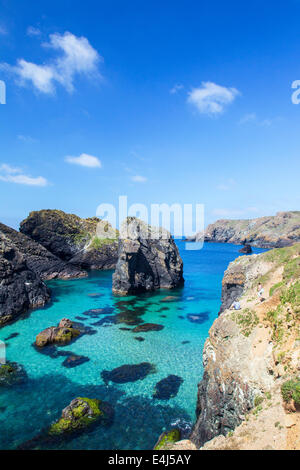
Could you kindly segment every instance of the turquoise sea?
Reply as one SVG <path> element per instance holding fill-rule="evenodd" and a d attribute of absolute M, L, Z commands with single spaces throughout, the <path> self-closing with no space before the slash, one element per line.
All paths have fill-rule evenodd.
<path fill-rule="evenodd" d="M 6 343 L 8 360 L 23 364 L 28 376 L 27 381 L 12 388 L 2 388 L 0 392 L 0 449 L 14 449 L 25 441 L 33 438 L 60 416 L 62 409 L 78 396 L 102 399 L 111 403 L 115 412 L 114 422 L 108 429 L 100 425 L 88 432 L 68 441 L 62 441 L 54 448 L 67 449 L 152 449 L 162 431 L 176 425 L 188 431 L 195 418 L 197 386 L 202 376 L 202 349 L 210 327 L 217 316 L 220 307 L 221 285 L 223 274 L 229 263 L 239 255 L 239 246 L 206 243 L 201 251 L 186 251 L 184 242 L 179 240 L 178 244 L 184 264 L 185 286 L 179 290 L 122 298 L 113 296 L 111 292 L 112 272 L 92 272 L 87 279 L 67 281 L 49 281 L 54 300 L 45 308 L 34 311 L 0 330 L 0 339 Z M 67 356 L 42 354 L 33 347 L 36 335 L 45 328 L 56 325 L 64 317 L 83 323 L 91 328 L 91 334 L 86 334 L 70 345 L 58 348 L 60 352 L 72 352 L 86 357 L 90 360 L 72 369 L 62 365 Z M 125 364 L 139 364 L 145 362 L 155 365 L 155 372 L 136 382 L 105 384 L 101 376 L 103 370 L 109 371 Z M 178 376 L 183 380 L 176 397 L 165 400 L 153 398 L 154 385 L 171 374 Z M 162 330 L 143 333 L 134 333 L 130 330 L 140 322 L 155 323 L 165 326 Z M 89 310 L 101 308 L 105 310 L 91 316 Z M 166 296 L 175 296 L 170 302 L 162 301 Z M 135 337 L 143 337 L 145 341 L 138 341 Z M 257 253 L 265 250 L 253 249 Z"/>

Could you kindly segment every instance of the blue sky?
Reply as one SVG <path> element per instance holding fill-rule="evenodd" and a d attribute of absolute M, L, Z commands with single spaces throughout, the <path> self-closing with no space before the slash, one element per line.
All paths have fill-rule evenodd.
<path fill-rule="evenodd" d="M 0 0 L 0 80 L 5 81 L 7 90 L 6 104 L 0 106 L 0 220 L 14 227 L 33 210 L 56 208 L 86 217 L 95 215 L 97 206 L 102 203 L 117 204 L 119 195 L 127 195 L 129 204 L 136 203 L 204 203 L 206 223 L 222 218 L 240 218 L 274 214 L 279 210 L 299 210 L 299 140 L 300 106 L 291 103 L 292 82 L 300 78 L 300 1 L 292 0 L 283 2 L 197 1 L 89 1 L 16 1 Z"/>

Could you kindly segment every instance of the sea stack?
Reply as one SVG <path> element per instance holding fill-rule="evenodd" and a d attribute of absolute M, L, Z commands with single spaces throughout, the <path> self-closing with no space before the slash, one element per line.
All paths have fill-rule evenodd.
<path fill-rule="evenodd" d="M 134 217 L 128 217 L 123 223 L 120 231 L 118 255 L 118 260 L 115 272 L 113 276 L 113 293 L 120 295 L 128 295 L 157 290 L 158 289 L 171 289 L 182 285 L 184 281 L 183 276 L 183 263 L 176 245 L 170 233 L 166 230 L 162 228 L 155 228 Z"/>

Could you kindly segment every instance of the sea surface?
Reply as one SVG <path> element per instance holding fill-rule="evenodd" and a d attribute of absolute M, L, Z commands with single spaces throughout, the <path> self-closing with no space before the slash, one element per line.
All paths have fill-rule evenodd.
<path fill-rule="evenodd" d="M 205 244 L 203 249 L 198 251 L 187 251 L 183 241 L 177 241 L 184 264 L 185 285 L 181 289 L 170 291 L 161 291 L 154 294 L 125 297 L 116 297 L 111 294 L 112 271 L 100 272 L 91 272 L 88 278 L 69 281 L 52 281 L 48 283 L 52 290 L 53 300 L 46 308 L 33 311 L 0 330 L 0 339 L 6 343 L 7 360 L 23 364 L 28 376 L 25 382 L 14 387 L 0 389 L 0 449 L 14 449 L 39 434 L 61 415 L 61 411 L 76 397 L 98 398 L 107 401 L 113 406 L 115 414 L 113 424 L 109 427 L 97 426 L 90 431 L 66 441 L 62 440 L 53 447 L 60 449 L 152 449 L 161 433 L 173 426 L 179 426 L 188 432 L 195 419 L 197 385 L 202 377 L 202 350 L 210 328 L 220 309 L 221 286 L 223 274 L 229 263 L 239 256 L 239 246 L 224 244 Z M 36 335 L 45 328 L 56 325 L 65 317 L 90 327 L 89 334 L 84 335 L 71 344 L 43 354 L 33 347 Z M 146 363 L 152 364 L 151 373 L 144 378 L 133 382 L 123 383 L 104 382 L 101 373 L 128 364 Z M 182 379 L 177 395 L 165 400 L 153 398 L 155 384 L 170 375 L 176 375 Z M 72 352 L 90 359 L 74 368 L 66 368 L 63 363 L 67 357 L 56 353 Z M 139 322 L 155 323 L 163 326 L 163 330 L 141 333 L 135 333 L 131 331 Z M 90 309 L 105 309 L 99 313 L 91 314 Z M 266 250 L 254 249 L 255 254 Z M 139 341 L 135 337 L 142 337 L 145 341 Z M 174 297 L 165 302 L 167 296 Z"/>

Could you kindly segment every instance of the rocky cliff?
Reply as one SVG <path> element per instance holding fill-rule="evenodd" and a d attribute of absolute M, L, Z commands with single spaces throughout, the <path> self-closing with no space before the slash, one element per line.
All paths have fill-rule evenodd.
<path fill-rule="evenodd" d="M 23 256 L 26 261 L 28 268 L 40 276 L 42 280 L 47 280 L 55 278 L 64 279 L 74 278 L 86 276 L 88 274 L 81 269 L 69 263 L 63 261 L 51 253 L 44 247 L 27 236 L 5 225 L 0 223 L 0 233 L 8 239 L 12 244 Z"/>
<path fill-rule="evenodd" d="M 13 320 L 28 309 L 40 307 L 44 306 L 46 302 L 50 300 L 50 294 L 48 289 L 44 283 L 36 273 L 29 269 L 24 257 L 12 242 L 4 234 L 0 232 L 0 326 L 8 322 Z"/>
<path fill-rule="evenodd" d="M 109 223 L 101 220 L 96 217 L 84 219 L 72 214 L 67 214 L 62 211 L 56 210 L 42 210 L 35 212 L 31 212 L 29 216 L 20 225 L 20 231 L 46 248 L 47 250 L 60 259 L 81 269 L 111 269 L 115 267 L 117 259 L 118 241 L 118 231 L 112 228 Z"/>
<path fill-rule="evenodd" d="M 124 295 L 142 292 L 151 291 L 162 288 L 169 289 L 177 287 L 183 283 L 183 264 L 177 247 L 170 233 L 161 228 L 155 228 L 148 225 L 136 218 L 130 217 L 122 224 L 119 241 L 118 260 L 115 272 L 113 276 L 113 292 L 120 295 Z"/>
<path fill-rule="evenodd" d="M 300 241 L 300 211 L 294 211 L 290 212 L 281 212 L 274 216 L 260 218 L 247 220 L 220 220 L 208 226 L 204 233 L 200 233 L 187 239 L 190 241 L 198 241 L 204 237 L 204 241 L 209 242 L 231 243 L 240 245 L 245 244 L 249 244 L 257 247 L 266 248 L 276 248 L 288 246 Z"/>
<path fill-rule="evenodd" d="M 197 421 L 190 439 L 198 448 L 204 445 L 203 449 L 300 449 L 300 271 L 300 243 L 291 247 L 274 250 L 263 254 L 240 258 L 230 264 L 223 281 L 223 312 L 212 326 L 203 352 L 204 374 L 198 390 Z M 233 310 L 229 309 L 233 299 L 239 299 L 241 310 Z M 261 299 L 258 295 L 258 287 L 261 283 L 264 291 Z"/>

